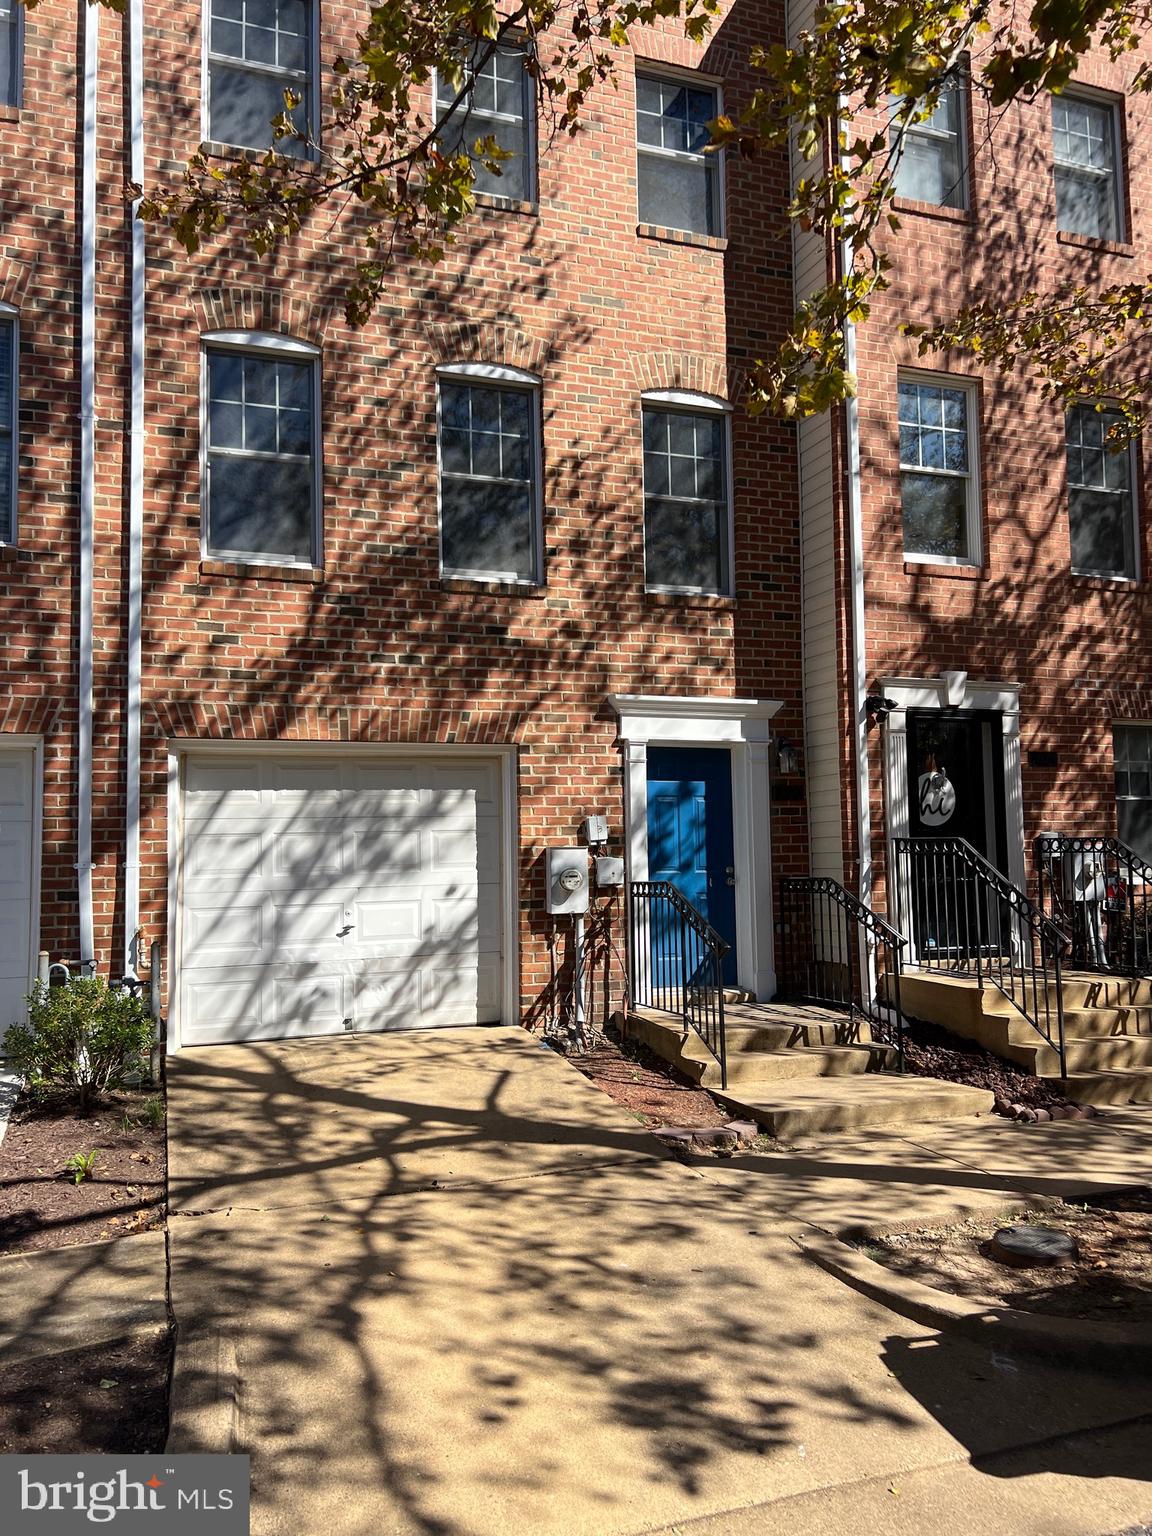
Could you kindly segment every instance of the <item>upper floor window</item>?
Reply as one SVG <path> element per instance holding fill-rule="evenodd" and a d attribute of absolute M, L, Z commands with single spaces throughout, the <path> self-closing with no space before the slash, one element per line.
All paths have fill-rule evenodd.
<path fill-rule="evenodd" d="M 22 50 L 22 24 L 24 5 L 18 0 L 0 0 L 0 103 L 10 106 L 19 106 L 21 101 Z"/>
<path fill-rule="evenodd" d="M 913 376 L 899 379 L 899 454 L 904 551 L 907 559 L 959 564 L 980 563 L 979 502 L 973 436 L 975 416 L 975 386 Z"/>
<path fill-rule="evenodd" d="M 643 404 L 645 583 L 649 589 L 724 594 L 731 590 L 731 514 L 727 412 L 722 405 L 709 397 L 668 391 L 646 393 Z"/>
<path fill-rule="evenodd" d="M 504 43 L 494 46 L 489 43 L 478 45 L 466 70 L 462 99 L 443 127 L 442 144 L 447 153 L 458 153 L 462 147 L 472 157 L 477 191 L 521 201 L 533 200 L 532 172 L 534 104 L 532 82 L 526 67 L 527 55 L 524 48 Z M 500 161 L 498 171 L 490 170 L 474 155 L 472 145 L 490 136 L 510 158 Z M 438 74 L 435 95 L 438 115 L 448 110 L 461 92 Z"/>
<path fill-rule="evenodd" d="M 967 207 L 967 158 L 964 84 L 962 78 L 953 77 L 942 92 L 931 116 L 922 121 L 909 124 L 905 130 L 895 182 L 895 190 L 900 197 L 962 210 Z"/>
<path fill-rule="evenodd" d="M 464 365 L 442 371 L 439 381 L 439 468 L 441 563 L 445 575 L 531 583 L 541 580 L 540 543 L 539 389 L 534 377 L 519 370 L 481 365 Z"/>
<path fill-rule="evenodd" d="M 1152 862 L 1152 724 L 1115 724 L 1114 729 L 1114 760 L 1118 832 L 1119 838 L 1147 861 Z"/>
<path fill-rule="evenodd" d="M 14 314 L 0 312 L 0 545 L 14 542 L 16 532 L 16 504 L 18 441 L 18 323 Z"/>
<path fill-rule="evenodd" d="M 714 236 L 722 234 L 721 162 L 719 152 L 704 153 L 711 137 L 707 126 L 720 112 L 719 93 L 715 87 L 642 73 L 637 75 L 638 205 L 640 223 Z"/>
<path fill-rule="evenodd" d="M 221 333 L 205 340 L 205 431 L 203 435 L 204 553 L 209 556 L 276 563 L 319 564 L 320 454 L 318 394 L 319 354 L 313 347 L 281 337 L 247 333 Z"/>
<path fill-rule="evenodd" d="M 1052 96 L 1053 155 L 1058 227 L 1061 231 L 1112 240 L 1122 239 L 1122 226 L 1119 171 L 1119 130 L 1116 104 L 1093 97 L 1063 94 Z"/>
<path fill-rule="evenodd" d="M 285 111 L 285 90 L 300 98 L 290 117 L 300 133 L 307 133 L 315 119 L 314 0 L 208 0 L 207 137 L 213 142 L 253 149 L 275 147 L 282 153 L 301 156 L 308 152 L 304 142 L 286 136 L 275 140 L 271 122 Z"/>
<path fill-rule="evenodd" d="M 1133 579 L 1138 575 L 1137 565 L 1131 446 L 1113 450 L 1108 445 L 1108 429 L 1120 420 L 1118 412 L 1100 411 L 1088 403 L 1069 409 L 1066 419 L 1070 535 L 1073 571 L 1084 574 Z"/>

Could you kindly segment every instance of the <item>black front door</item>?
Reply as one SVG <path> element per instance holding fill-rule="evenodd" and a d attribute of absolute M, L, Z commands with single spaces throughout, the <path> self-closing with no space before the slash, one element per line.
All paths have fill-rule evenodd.
<path fill-rule="evenodd" d="M 907 718 L 909 833 L 913 839 L 962 839 L 1001 871 L 1007 870 L 1003 781 L 1002 716 L 983 712 L 909 711 Z M 966 956 L 987 943 L 991 925 L 976 903 L 977 889 L 974 873 L 963 859 L 942 848 L 939 856 L 926 854 L 913 860 L 912 906 L 917 950 Z"/>

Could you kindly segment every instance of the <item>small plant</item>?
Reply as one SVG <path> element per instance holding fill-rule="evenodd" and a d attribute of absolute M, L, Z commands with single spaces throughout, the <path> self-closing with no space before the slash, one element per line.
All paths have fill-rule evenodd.
<path fill-rule="evenodd" d="M 154 1129 L 161 1129 L 165 1123 L 166 1109 L 163 1097 L 159 1095 L 153 1095 L 148 1098 L 142 1106 L 139 1119 L 142 1123 Z"/>
<path fill-rule="evenodd" d="M 87 1178 L 91 1180 L 98 1153 L 94 1150 L 88 1153 L 78 1152 L 71 1156 L 64 1165 L 65 1170 L 73 1175 L 74 1184 L 78 1186 Z"/>
<path fill-rule="evenodd" d="M 39 982 L 29 998 L 29 1022 L 10 1027 L 4 1040 L 9 1064 L 36 1093 L 55 1092 L 76 1103 L 82 1115 L 103 1092 L 122 1083 L 126 1075 L 137 1071 L 147 1075 L 154 1030 L 140 1000 L 125 992 L 113 991 L 102 978 L 81 978 L 54 989 Z"/>

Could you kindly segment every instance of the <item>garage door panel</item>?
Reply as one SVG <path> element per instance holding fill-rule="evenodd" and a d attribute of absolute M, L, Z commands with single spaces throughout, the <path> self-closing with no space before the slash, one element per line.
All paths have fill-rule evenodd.
<path fill-rule="evenodd" d="M 32 752 L 15 756 L 0 757 L 0 820 L 3 824 L 18 823 L 32 825 L 34 758 Z"/>
<path fill-rule="evenodd" d="M 353 1020 L 357 1029 L 421 1027 L 499 1019 L 502 968 L 498 765 L 480 760 L 320 758 L 298 761 L 271 755 L 202 768 L 194 759 L 186 766 L 185 840 L 181 969 L 183 1036 L 187 1042 L 334 1033 Z"/>

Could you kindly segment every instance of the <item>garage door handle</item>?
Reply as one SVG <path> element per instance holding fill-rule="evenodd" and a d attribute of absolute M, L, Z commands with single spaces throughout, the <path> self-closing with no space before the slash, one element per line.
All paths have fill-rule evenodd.
<path fill-rule="evenodd" d="M 354 925 L 350 924 L 346 924 L 340 931 L 339 929 L 337 936 L 342 937 L 350 933 L 354 930 Z"/>

